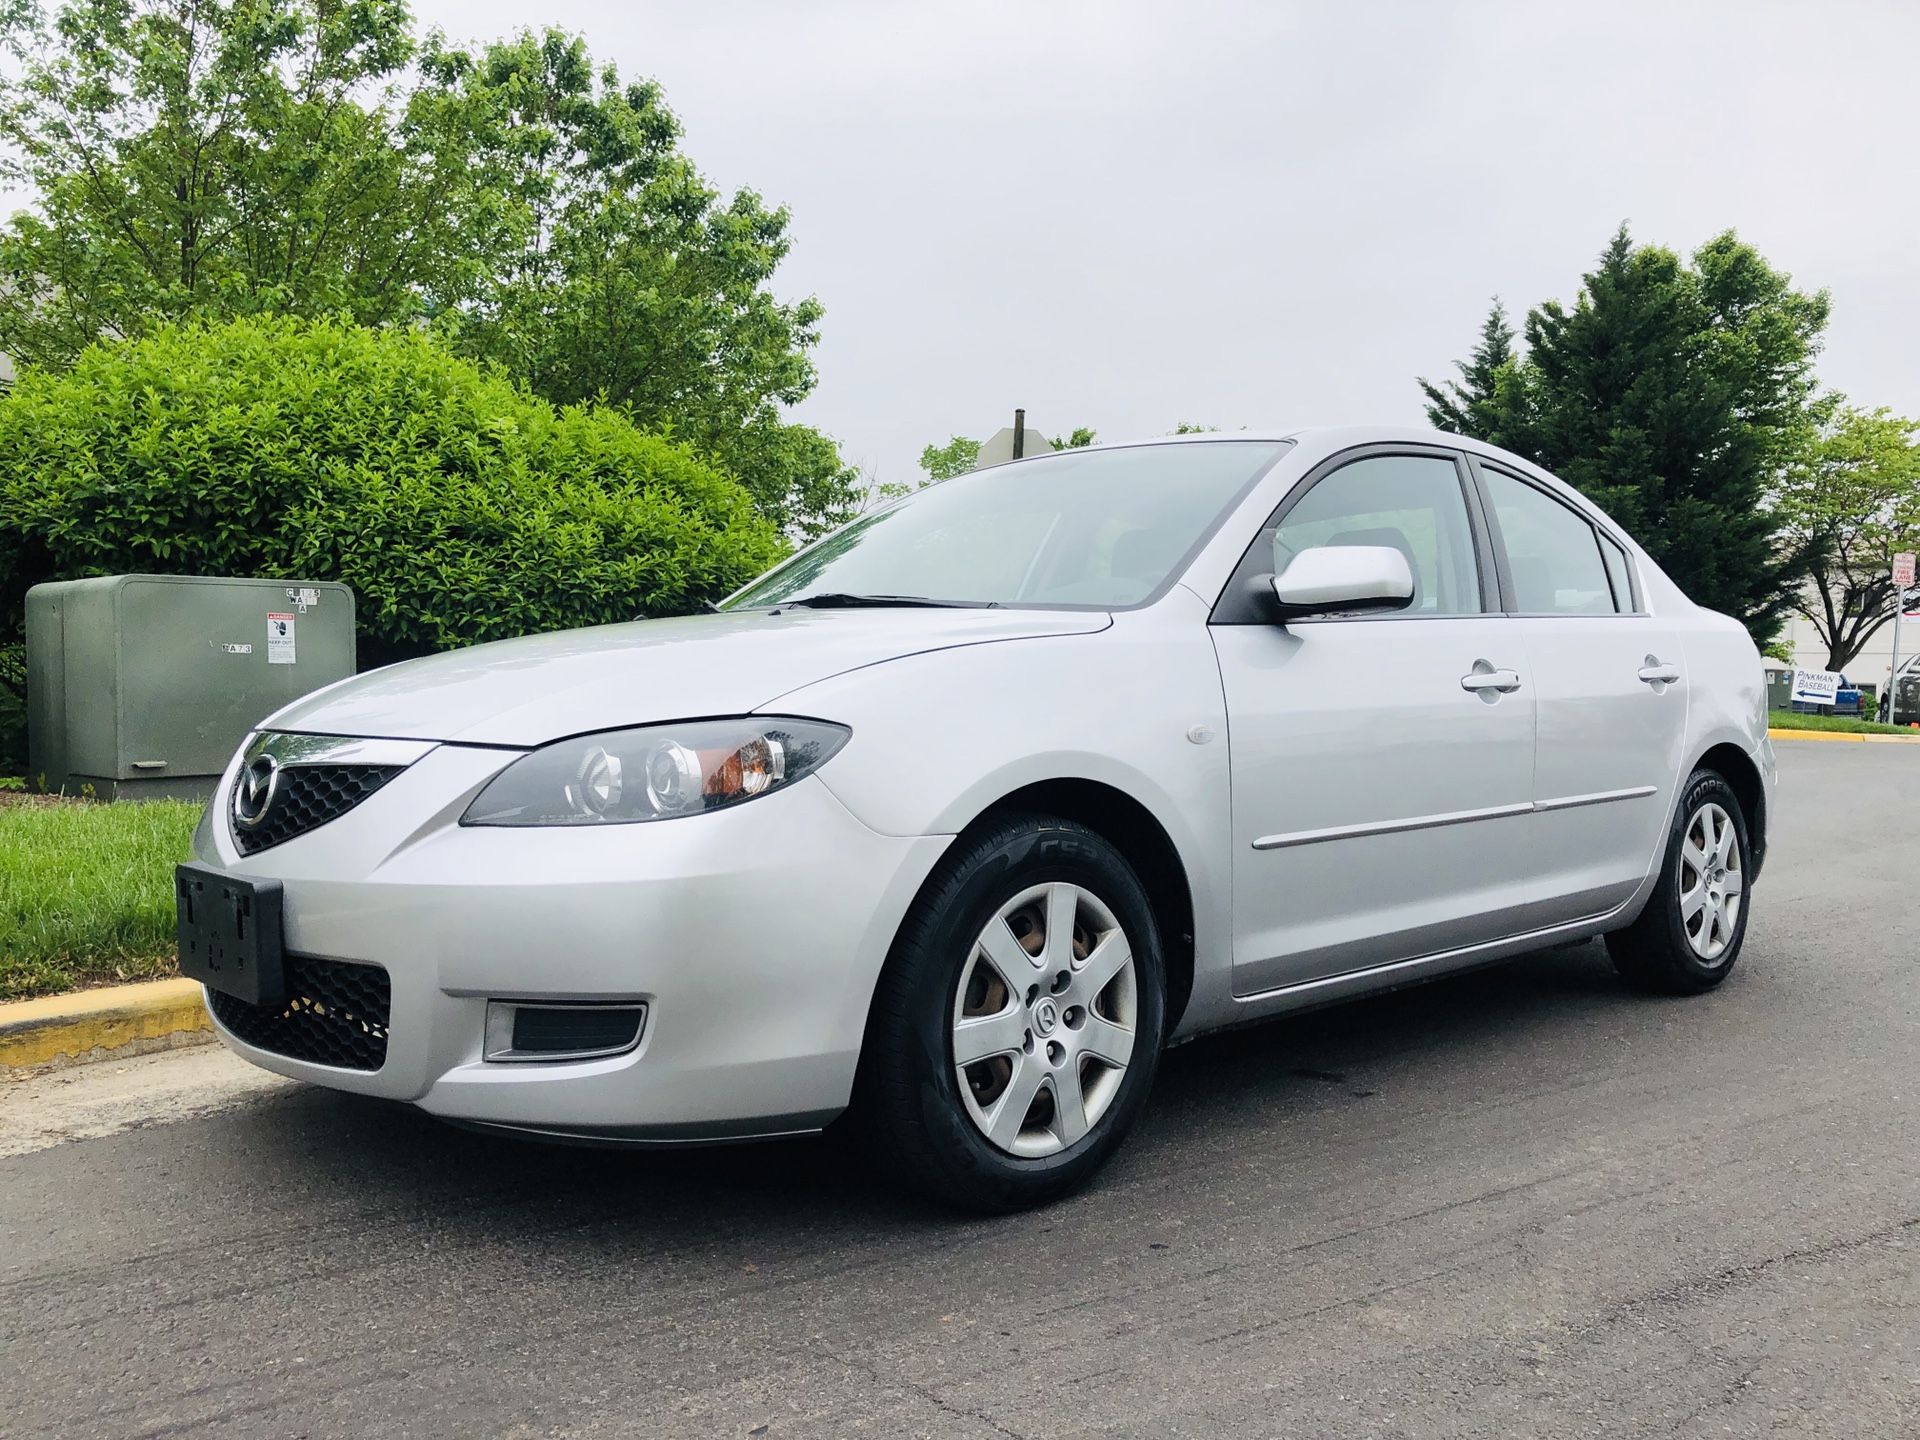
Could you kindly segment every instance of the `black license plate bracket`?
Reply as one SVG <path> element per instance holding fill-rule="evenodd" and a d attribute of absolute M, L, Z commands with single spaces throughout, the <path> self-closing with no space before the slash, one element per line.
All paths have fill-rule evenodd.
<path fill-rule="evenodd" d="M 180 974 L 250 1004 L 269 1006 L 281 1004 L 286 995 L 282 941 L 282 884 L 276 880 L 240 876 L 192 862 L 176 867 L 177 936 Z"/>

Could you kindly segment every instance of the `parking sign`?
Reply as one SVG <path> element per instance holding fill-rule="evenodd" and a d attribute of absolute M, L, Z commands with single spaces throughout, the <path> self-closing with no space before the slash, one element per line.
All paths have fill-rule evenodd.
<path fill-rule="evenodd" d="M 1913 586 L 1915 578 L 1915 554 L 1911 552 L 1903 552 L 1893 556 L 1893 581 L 1896 586 L 1903 589 Z"/>

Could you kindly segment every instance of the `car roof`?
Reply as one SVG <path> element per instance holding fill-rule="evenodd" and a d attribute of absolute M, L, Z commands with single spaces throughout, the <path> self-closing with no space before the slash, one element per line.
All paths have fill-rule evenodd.
<path fill-rule="evenodd" d="M 1356 446 L 1375 444 L 1421 444 L 1467 451 L 1550 483 L 1555 489 L 1591 508 L 1591 502 L 1550 472 L 1524 457 L 1485 441 L 1431 427 L 1380 425 L 1323 425 L 1199 432 L 1096 443 L 1088 449 L 1112 449 L 1229 441 L 1290 442 L 1306 452 L 1312 463 Z M 1046 451 L 1013 463 L 1065 452 Z M 1617 531 L 1618 527 L 1608 518 L 1609 526 Z"/>
<path fill-rule="evenodd" d="M 1472 449 L 1491 454 L 1503 453 L 1497 447 L 1464 436 L 1427 427 L 1372 425 L 1312 425 L 1200 431 L 1182 434 L 1149 436 L 1096 442 L 1090 449 L 1129 448 L 1147 445 L 1171 445 L 1225 441 L 1296 442 L 1315 442 L 1331 448 L 1378 442 L 1400 442 L 1434 444 Z"/>

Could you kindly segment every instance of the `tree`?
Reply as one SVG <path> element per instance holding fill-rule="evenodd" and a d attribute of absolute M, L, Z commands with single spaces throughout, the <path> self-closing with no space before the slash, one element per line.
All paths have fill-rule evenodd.
<path fill-rule="evenodd" d="M 1426 416 L 1435 428 L 1481 439 L 1499 427 L 1499 385 L 1502 374 L 1513 365 L 1515 332 L 1499 297 L 1494 298 L 1470 358 L 1455 364 L 1461 380 L 1436 384 L 1421 377 L 1417 383 L 1426 397 Z"/>
<path fill-rule="evenodd" d="M 982 440 L 954 435 L 945 446 L 926 446 L 919 459 L 919 465 L 927 474 L 927 483 L 941 482 L 972 471 L 977 466 Z M 1064 437 L 1054 437 L 1044 442 L 1054 451 L 1088 447 L 1095 443 L 1096 433 L 1091 427 L 1079 426 Z M 909 487 L 890 485 L 880 487 L 888 496 L 909 493 Z"/>
<path fill-rule="evenodd" d="M 342 580 L 354 586 L 365 657 L 377 661 L 482 640 L 688 610 L 727 593 L 780 559 L 786 546 L 743 489 L 680 445 L 640 430 L 613 407 L 555 407 L 448 350 L 425 330 L 257 316 L 222 324 L 157 326 L 141 340 L 89 348 L 68 371 L 27 370 L 0 404 L 0 641 L 18 632 L 25 588 L 40 580 L 130 572 L 251 575 Z"/>
<path fill-rule="evenodd" d="M 95 339 L 132 336 L 181 316 L 221 318 L 250 313 L 345 314 L 370 324 L 412 320 L 431 296 L 447 304 L 469 294 L 485 259 L 507 239 L 507 216 L 478 193 L 458 147 L 429 125 L 401 136 L 389 102 L 414 49 L 403 7 L 377 0 L 64 0 L 47 29 L 15 19 L 6 38 L 25 55 L 0 104 L 5 176 L 37 193 L 35 208 L 17 213 L 0 234 L 0 347 L 24 367 L 68 365 Z"/>
<path fill-rule="evenodd" d="M 217 320 L 258 313 L 345 317 L 370 325 L 432 322 L 464 354 L 497 365 L 557 405 L 596 400 L 620 406 L 642 427 L 670 431 L 738 477 L 776 525 L 805 536 L 849 514 L 862 487 L 829 438 L 788 420 L 784 411 L 811 392 L 821 307 L 813 298 L 784 303 L 768 287 L 791 246 L 788 214 L 747 191 L 723 198 L 678 150 L 680 128 L 657 87 L 595 66 L 580 40 L 549 29 L 469 52 L 415 36 L 399 0 L 61 0 L 50 27 L 15 18 L 0 34 L 23 54 L 19 77 L 0 89 L 0 140 L 7 148 L 6 177 L 35 191 L 37 202 L 0 232 L 0 348 L 26 367 L 68 365 L 93 340 L 133 336 L 173 319 Z"/>
<path fill-rule="evenodd" d="M 1826 669 L 1844 671 L 1895 613 L 1897 599 L 1891 577 L 1892 555 L 1920 547 L 1920 423 L 1893 415 L 1884 408 L 1869 411 L 1841 409 L 1804 463 L 1791 469 L 1776 504 L 1785 546 L 1808 555 L 1811 584 L 1796 597 L 1795 609 L 1809 619 L 1828 651 Z"/>
<path fill-rule="evenodd" d="M 830 440 L 784 421 L 782 409 L 807 397 L 817 381 L 811 357 L 823 311 L 815 298 L 781 302 L 767 287 L 792 245 L 789 213 L 745 189 L 723 198 L 678 149 L 681 127 L 652 81 L 623 81 L 614 66 L 595 67 L 582 40 L 548 28 L 469 52 L 428 42 L 414 120 L 443 110 L 462 115 L 478 169 L 521 209 L 524 243 L 490 273 L 474 301 L 447 309 L 441 317 L 458 350 L 498 363 L 557 405 L 596 399 L 620 406 L 645 426 L 663 425 L 735 474 L 775 523 L 811 535 L 850 514 L 860 491 L 858 472 L 842 463 Z"/>
<path fill-rule="evenodd" d="M 982 444 L 980 440 L 954 435 L 945 446 L 926 446 L 919 459 L 919 465 L 927 474 L 929 483 L 942 482 L 971 471 L 975 467 Z"/>
<path fill-rule="evenodd" d="M 1463 388 L 1463 410 L 1479 437 L 1524 455 L 1574 485 L 1626 527 L 1697 602 L 1735 616 L 1764 644 L 1793 605 L 1808 562 L 1802 547 L 1777 544 L 1780 523 L 1769 503 L 1812 446 L 1831 403 L 1818 397 L 1812 366 L 1830 310 L 1826 292 L 1803 292 L 1730 231 L 1709 240 L 1687 262 L 1661 246 L 1635 246 L 1624 225 L 1606 247 L 1571 308 L 1551 300 L 1531 310 L 1525 323 L 1526 354 L 1495 368 L 1490 403 L 1484 389 Z M 1475 360 L 1459 367 L 1472 388 Z M 1498 337 L 1491 316 L 1481 340 Z"/>

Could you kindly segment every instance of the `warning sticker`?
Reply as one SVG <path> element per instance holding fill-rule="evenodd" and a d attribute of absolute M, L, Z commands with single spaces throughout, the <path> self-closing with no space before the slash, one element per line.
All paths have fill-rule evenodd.
<path fill-rule="evenodd" d="M 269 664 L 296 664 L 295 614 L 291 613 L 269 613 L 266 618 L 267 626 L 267 656 Z"/>

